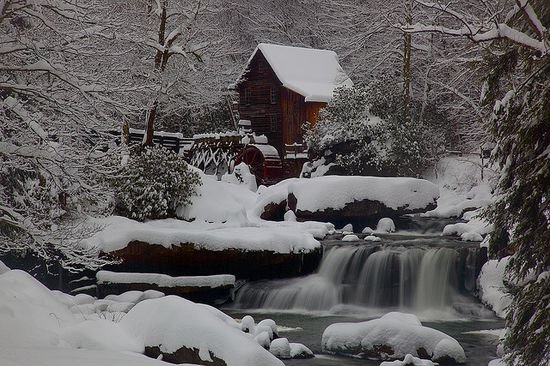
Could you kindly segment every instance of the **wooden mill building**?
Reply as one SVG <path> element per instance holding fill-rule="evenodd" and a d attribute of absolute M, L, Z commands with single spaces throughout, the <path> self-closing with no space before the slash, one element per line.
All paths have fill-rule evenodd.
<path fill-rule="evenodd" d="M 292 146 L 302 144 L 303 126 L 306 121 L 312 124 L 316 123 L 319 111 L 332 99 L 334 88 L 354 85 L 340 65 L 336 53 L 332 51 L 261 43 L 257 47 L 249 59 L 246 68 L 235 85 L 239 95 L 239 114 L 241 120 L 250 120 L 253 133 L 266 135 L 270 144 L 276 148 L 283 160 L 286 153 Z"/>

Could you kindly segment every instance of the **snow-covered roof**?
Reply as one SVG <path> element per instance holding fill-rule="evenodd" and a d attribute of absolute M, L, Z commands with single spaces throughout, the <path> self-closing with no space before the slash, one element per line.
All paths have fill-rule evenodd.
<path fill-rule="evenodd" d="M 277 45 L 264 43 L 260 43 L 256 48 L 248 61 L 246 71 L 259 50 L 262 53 L 275 73 L 277 77 L 283 86 L 305 97 L 305 102 L 329 102 L 332 98 L 334 89 L 343 86 L 350 87 L 354 85 L 350 79 L 339 64 L 337 55 L 334 51 Z"/>

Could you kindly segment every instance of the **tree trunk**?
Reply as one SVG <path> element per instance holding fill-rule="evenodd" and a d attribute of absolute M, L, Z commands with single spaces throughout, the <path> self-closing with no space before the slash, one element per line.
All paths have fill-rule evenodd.
<path fill-rule="evenodd" d="M 405 32 L 404 35 L 403 67 L 403 117 L 406 119 L 410 118 L 410 112 L 409 108 L 410 100 L 411 77 L 410 70 L 411 53 L 412 39 L 410 33 Z M 412 25 L 412 0 L 407 0 L 405 7 L 405 21 L 407 25 Z"/>

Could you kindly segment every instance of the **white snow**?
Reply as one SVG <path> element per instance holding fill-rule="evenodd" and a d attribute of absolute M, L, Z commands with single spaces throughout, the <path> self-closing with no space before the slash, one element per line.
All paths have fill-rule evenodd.
<path fill-rule="evenodd" d="M 349 235 L 345 235 L 342 239 L 342 241 L 347 242 L 359 241 L 360 239 L 357 235 L 351 234 L 347 234 Z"/>
<path fill-rule="evenodd" d="M 190 243 L 196 248 L 202 248 L 217 251 L 227 249 L 256 250 L 257 251 L 264 250 L 282 253 L 293 253 L 308 252 L 317 248 L 321 245 L 313 236 L 322 237 L 331 229 L 330 225 L 315 223 L 303 223 L 289 222 L 279 223 L 263 221 L 251 226 L 242 227 L 223 224 L 211 224 L 196 222 L 189 222 L 173 219 L 157 220 L 142 223 L 118 216 L 112 216 L 107 218 L 94 220 L 98 225 L 103 225 L 104 229 L 82 243 L 88 247 L 98 248 L 105 252 L 110 252 L 124 248 L 132 241 L 140 241 L 152 244 L 158 244 L 168 248 L 183 243 Z"/>
<path fill-rule="evenodd" d="M 309 348 L 304 345 L 300 343 L 289 343 L 290 349 L 290 357 L 293 358 L 308 358 L 315 357 L 313 353 Z"/>
<path fill-rule="evenodd" d="M 102 270 L 97 272 L 96 276 L 98 284 L 107 283 L 123 283 L 127 284 L 136 283 L 154 284 L 160 287 L 183 287 L 187 286 L 192 287 L 209 287 L 211 288 L 229 286 L 234 286 L 235 282 L 235 275 L 221 275 L 199 276 L 184 276 L 174 277 L 163 274 L 149 273 L 127 273 L 106 271 Z"/>
<path fill-rule="evenodd" d="M 284 221 L 296 222 L 297 220 L 296 216 L 294 212 L 290 210 L 288 210 L 284 215 Z"/>
<path fill-rule="evenodd" d="M 369 235 L 364 238 L 365 241 L 380 241 L 382 240 L 378 237 L 373 235 Z"/>
<path fill-rule="evenodd" d="M 429 360 L 422 359 L 415 357 L 410 354 L 407 354 L 402 361 L 398 360 L 392 361 L 386 361 L 381 363 L 380 366 L 437 366 L 438 364 L 433 362 Z"/>
<path fill-rule="evenodd" d="M 5 265 L 1 260 L 0 262 L 0 275 L 10 270 L 10 268 Z"/>
<path fill-rule="evenodd" d="M 305 102 L 329 102 L 332 98 L 334 89 L 338 87 L 350 87 L 354 85 L 339 64 L 337 54 L 332 51 L 297 47 L 283 46 L 264 43 L 260 43 L 250 57 L 246 70 L 248 69 L 250 63 L 259 51 L 265 57 L 281 83 L 285 87 L 305 97 Z M 247 75 L 245 71 L 241 77 Z"/>
<path fill-rule="evenodd" d="M 177 213 L 178 217 L 188 220 L 192 220 L 217 223 L 226 222 L 234 222 L 238 224 L 246 224 L 248 221 L 246 210 L 256 202 L 257 195 L 249 189 L 247 185 L 234 184 L 223 181 L 217 181 L 214 176 L 209 176 L 200 172 L 202 184 L 198 189 L 198 195 L 192 197 L 190 205 L 178 208 Z M 227 176 L 225 180 L 230 180 Z"/>
<path fill-rule="evenodd" d="M 481 301 L 490 307 L 500 318 L 505 318 L 507 314 L 507 309 L 512 300 L 509 294 L 505 293 L 505 287 L 503 282 L 505 277 L 505 269 L 508 263 L 510 257 L 506 257 L 500 260 L 488 260 L 483 266 L 478 277 L 478 284 Z"/>
<path fill-rule="evenodd" d="M 121 320 L 120 325 L 131 334 L 142 340 L 146 346 L 158 346 L 162 352 L 172 353 L 183 347 L 199 349 L 199 356 L 204 361 L 211 359 L 211 354 L 224 360 L 228 366 L 253 366 L 262 365 L 269 366 L 273 365 L 282 366 L 282 362 L 277 359 L 240 330 L 237 323 L 214 308 L 204 305 L 200 305 L 175 296 L 166 297 L 140 302 Z"/>
<path fill-rule="evenodd" d="M 342 233 L 347 234 L 352 234 L 354 233 L 354 229 L 352 224 L 346 224 L 341 230 Z"/>
<path fill-rule="evenodd" d="M 380 202 L 392 209 L 404 208 L 413 209 L 421 209 L 436 201 L 439 196 L 439 191 L 436 185 L 426 180 L 412 178 L 343 176 L 324 176 L 315 178 L 295 180 L 288 185 L 288 193 L 292 193 L 297 199 L 297 210 L 316 212 L 330 208 L 339 209 L 343 208 L 346 204 L 367 199 Z"/>
<path fill-rule="evenodd" d="M 244 186 L 252 192 L 256 192 L 257 188 L 256 178 L 250 171 L 249 167 L 243 162 L 234 167 L 233 173 L 227 173 L 222 176 L 221 180 L 225 182 Z"/>
<path fill-rule="evenodd" d="M 274 339 L 271 343 L 269 349 L 270 352 L 278 358 L 283 359 L 290 359 L 291 357 L 290 351 L 290 346 L 289 342 L 287 338 L 277 338 L 279 339 Z"/>
<path fill-rule="evenodd" d="M 350 349 L 372 350 L 375 345 L 389 345 L 394 351 L 390 358 L 401 358 L 409 354 L 418 357 L 417 350 L 422 347 L 436 360 L 441 357 L 448 356 L 460 363 L 465 361 L 465 354 L 463 349 L 455 339 L 437 330 L 422 326 L 417 317 L 411 314 L 391 312 L 381 317 L 381 318 L 359 323 L 336 323 L 329 326 L 324 332 L 322 338 L 322 346 L 325 351 L 334 352 Z M 380 354 L 383 359 L 388 358 L 388 355 Z"/>
<path fill-rule="evenodd" d="M 373 229 L 369 227 L 365 227 L 362 231 L 363 234 L 369 234 L 369 235 L 374 233 L 374 230 Z"/>
<path fill-rule="evenodd" d="M 474 212 L 469 214 L 464 217 L 471 218 L 468 222 L 464 223 L 458 223 L 446 225 L 443 230 L 442 235 L 453 235 L 460 236 L 462 240 L 467 241 L 482 241 L 484 236 L 492 231 L 493 226 L 489 224 L 483 220 L 471 216 L 477 214 Z"/>
<path fill-rule="evenodd" d="M 382 218 L 377 222 L 376 232 L 381 233 L 391 233 L 396 231 L 396 227 L 392 219 L 390 218 Z"/>

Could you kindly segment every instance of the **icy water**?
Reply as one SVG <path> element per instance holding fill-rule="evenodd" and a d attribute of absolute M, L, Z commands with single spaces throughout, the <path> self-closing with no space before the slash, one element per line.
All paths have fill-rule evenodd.
<path fill-rule="evenodd" d="M 248 283 L 238 290 L 234 304 L 224 310 L 237 319 L 249 313 L 258 321 L 270 317 L 280 326 L 291 329 L 280 334 L 291 342 L 303 343 L 315 353 L 316 357 L 310 360 L 285 360 L 285 365 L 322 366 L 345 365 L 379 365 L 381 361 L 371 361 L 323 354 L 321 348 L 322 333 L 330 324 L 338 322 L 358 322 L 376 318 L 390 311 L 402 311 L 416 314 L 425 326 L 437 329 L 455 338 L 464 348 L 469 366 L 486 366 L 490 360 L 496 358 L 497 336 L 478 331 L 504 328 L 504 324 L 480 303 L 473 295 L 476 290 L 476 275 L 484 260 L 484 253 L 479 247 L 479 243 L 466 243 L 434 233 L 440 230 L 441 224 L 436 221 L 428 221 L 431 230 L 421 230 L 427 226 L 425 222 L 415 223 L 413 231 L 381 235 L 381 242 L 343 242 L 339 240 L 328 240 L 323 243 L 324 255 L 317 273 L 299 278 Z"/>
<path fill-rule="evenodd" d="M 305 360 L 284 360 L 285 365 L 290 366 L 352 366 L 359 365 L 378 366 L 381 361 L 373 361 L 323 354 L 321 348 L 321 337 L 323 332 L 330 324 L 338 322 L 356 322 L 368 320 L 370 318 L 353 316 L 315 315 L 270 312 L 264 313 L 259 310 L 242 312 L 228 309 L 224 309 L 228 314 L 239 319 L 248 314 L 252 315 L 256 321 L 268 318 L 274 319 L 277 325 L 295 329 L 281 332 L 280 336 L 288 338 L 290 342 L 302 343 L 309 347 L 315 354 L 316 358 Z M 466 366 L 487 366 L 488 362 L 496 357 L 496 347 L 498 340 L 496 336 L 482 333 L 466 333 L 474 331 L 503 328 L 504 321 L 493 318 L 481 321 L 477 320 L 422 322 L 425 326 L 437 329 L 457 339 L 465 351 L 467 358 Z"/>

